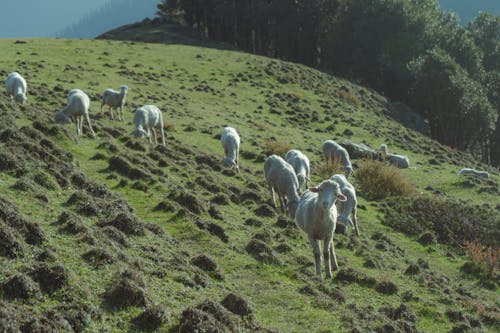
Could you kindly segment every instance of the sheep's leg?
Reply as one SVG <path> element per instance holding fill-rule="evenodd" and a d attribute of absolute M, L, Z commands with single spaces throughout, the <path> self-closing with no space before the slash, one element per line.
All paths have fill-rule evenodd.
<path fill-rule="evenodd" d="M 77 118 L 81 120 L 78 122 L 78 126 L 80 126 L 80 135 L 83 135 L 83 115 L 82 115 Z"/>
<path fill-rule="evenodd" d="M 278 209 L 275 198 L 275 195 L 273 187 L 270 185 L 269 184 L 269 188 L 273 204 L 276 210 L 277 209 Z"/>
<path fill-rule="evenodd" d="M 326 274 L 326 278 L 330 278 L 332 277 L 331 268 L 330 256 L 331 254 L 330 250 L 332 241 L 330 240 L 332 239 L 327 237 L 324 241 L 323 244 L 323 256 L 325 267 Z"/>
<path fill-rule="evenodd" d="M 312 247 L 315 260 L 316 274 L 320 276 L 321 277 L 322 276 L 321 263 L 321 253 L 319 243 L 319 241 L 314 239 L 310 236 L 309 235 L 309 239 Z"/>
<path fill-rule="evenodd" d="M 357 221 L 357 211 L 356 204 L 353 209 L 353 222 L 355 229 L 356 234 L 359 238 L 360 236 L 360 234 Z"/>
<path fill-rule="evenodd" d="M 125 122 L 124 118 L 123 107 L 124 106 L 120 106 L 120 118 L 122 118 L 118 120 L 122 120 L 120 121 Z"/>
<path fill-rule="evenodd" d="M 164 125 L 163 118 L 160 112 L 160 117 L 159 121 L 160 120 L 159 124 L 160 128 L 160 132 L 162 140 L 162 145 L 166 147 L 165 140 Z"/>
<path fill-rule="evenodd" d="M 94 138 L 96 135 L 92 127 L 90 120 L 89 114 L 87 113 L 86 112 L 85 116 L 87 123 L 89 127 L 91 133 Z M 82 122 L 83 124 L 83 120 L 82 118 Z"/>
<path fill-rule="evenodd" d="M 103 108 L 105 104 L 103 101 L 101 104 L 100 111 L 101 116 L 103 113 Z"/>
<path fill-rule="evenodd" d="M 330 256 L 332 267 L 334 270 L 338 270 L 338 264 L 334 248 L 334 246 L 333 237 L 332 240 L 331 239 L 329 249 L 330 253 Z"/>
<path fill-rule="evenodd" d="M 286 207 L 284 195 L 282 195 L 282 194 L 278 192 L 279 199 L 280 201 L 281 209 L 282 213 L 286 215 Z"/>
<path fill-rule="evenodd" d="M 156 130 L 153 126 L 152 131 L 154 139 L 155 146 L 156 145 L 158 144 Z"/>
<path fill-rule="evenodd" d="M 76 123 L 75 121 L 76 126 L 77 136 L 80 136 L 80 131 L 79 122 L 79 118 L 77 115 L 76 119 Z"/>
<path fill-rule="evenodd" d="M 110 105 L 109 110 L 111 120 L 114 120 L 114 116 L 113 113 L 112 108 Z"/>
<path fill-rule="evenodd" d="M 148 137 L 150 144 L 153 144 L 151 137 L 151 129 L 148 128 L 147 132 L 148 136 Z"/>

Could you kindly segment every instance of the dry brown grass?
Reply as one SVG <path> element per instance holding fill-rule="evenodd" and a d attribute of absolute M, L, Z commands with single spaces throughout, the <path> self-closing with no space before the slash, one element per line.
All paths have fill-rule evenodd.
<path fill-rule="evenodd" d="M 358 163 L 358 168 L 355 173 L 356 180 L 359 185 L 361 193 L 362 191 L 366 197 L 372 200 L 380 200 L 387 197 L 394 196 L 411 196 L 416 194 L 416 188 L 410 181 L 403 176 L 398 168 L 375 160 L 364 160 Z"/>
<path fill-rule="evenodd" d="M 486 270 L 488 277 L 493 277 L 495 273 L 500 267 L 500 248 L 493 248 L 493 246 L 485 247 L 477 241 L 465 242 L 465 250 L 473 262 L 473 263 Z"/>
<path fill-rule="evenodd" d="M 175 126 L 173 122 L 174 121 L 168 120 L 164 122 L 163 126 L 164 130 L 170 132 L 174 132 L 176 131 Z"/>
<path fill-rule="evenodd" d="M 287 143 L 273 140 L 268 140 L 266 143 L 265 154 L 269 156 L 270 155 L 274 154 L 283 157 L 288 151 L 292 149 L 291 145 Z"/>

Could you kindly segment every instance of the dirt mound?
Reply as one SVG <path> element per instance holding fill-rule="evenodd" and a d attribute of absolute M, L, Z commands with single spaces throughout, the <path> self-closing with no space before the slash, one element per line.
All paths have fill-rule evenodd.
<path fill-rule="evenodd" d="M 145 230 L 144 223 L 139 219 L 135 216 L 130 214 L 124 213 L 119 213 L 111 220 L 98 222 L 98 226 L 103 227 L 112 226 L 119 230 L 128 235 L 145 236 Z"/>
<path fill-rule="evenodd" d="M 27 221 L 23 215 L 19 211 L 16 205 L 4 198 L 0 196 L 0 226 L 2 234 L 0 237 L 6 240 L 8 245 L 1 246 L 6 249 L 15 247 L 15 238 L 10 237 L 5 225 L 2 227 L 2 222 L 14 230 L 23 234 L 26 242 L 33 245 L 40 245 L 46 238 L 39 225 L 33 222 Z"/>
<path fill-rule="evenodd" d="M 155 305 L 146 308 L 140 315 L 133 319 L 133 323 L 138 327 L 143 330 L 150 331 L 154 331 L 162 325 L 170 321 L 170 316 L 171 318 L 170 312 L 166 309 L 164 305 Z"/>
<path fill-rule="evenodd" d="M 111 252 L 103 248 L 93 248 L 88 251 L 82 255 L 82 258 L 90 265 L 96 268 L 107 264 L 111 264 L 115 262 L 115 259 Z"/>
<path fill-rule="evenodd" d="M 5 226 L 4 224 L 0 223 L 0 255 L 5 257 L 12 258 L 18 257 L 22 255 L 24 251 L 22 244 L 18 241 L 16 237 L 9 227 Z"/>
<path fill-rule="evenodd" d="M 221 305 L 215 302 L 208 300 L 196 306 L 188 308 L 182 312 L 180 322 L 179 333 L 203 332 L 212 333 L 233 332 L 237 332 L 237 322 L 235 316 Z"/>
<path fill-rule="evenodd" d="M 202 254 L 192 259 L 191 263 L 205 271 L 210 272 L 215 272 L 219 270 L 219 266 L 218 265 L 213 259 L 206 255 Z"/>
<path fill-rule="evenodd" d="M 8 279 L 1 285 L 1 289 L 4 296 L 8 299 L 17 299 L 26 300 L 32 298 L 37 297 L 39 290 L 37 284 L 32 281 L 28 276 L 17 274 Z"/>
<path fill-rule="evenodd" d="M 111 307 L 122 308 L 133 306 L 146 306 L 149 302 L 149 298 L 147 294 L 142 276 L 133 271 L 126 271 L 120 275 L 114 283 L 109 287 L 104 296 L 106 301 Z"/>
<path fill-rule="evenodd" d="M 111 156 L 108 161 L 108 169 L 111 171 L 115 171 L 121 175 L 128 178 L 132 180 L 147 179 L 148 173 L 141 169 L 134 166 L 128 161 L 122 157 L 118 156 Z"/>
<path fill-rule="evenodd" d="M 32 270 L 30 274 L 33 279 L 38 282 L 42 291 L 48 293 L 52 293 L 68 285 L 69 281 L 69 274 L 68 270 L 64 267 L 60 265 L 54 265 L 50 266 L 44 263 Z"/>
<path fill-rule="evenodd" d="M 195 223 L 198 227 L 199 228 L 203 230 L 206 230 L 211 234 L 217 237 L 226 243 L 230 240 L 229 239 L 223 227 L 215 223 L 211 222 L 206 222 L 196 218 Z"/>
<path fill-rule="evenodd" d="M 260 240 L 256 239 L 252 239 L 245 248 L 246 251 L 256 259 L 263 262 L 273 264 L 280 264 L 280 261 L 276 252 L 268 245 L 264 242 Z"/>
<path fill-rule="evenodd" d="M 102 235 L 103 235 L 108 239 L 112 241 L 125 247 L 129 247 L 129 244 L 127 236 L 124 233 L 113 226 L 105 226 L 100 229 Z"/>
<path fill-rule="evenodd" d="M 275 210 L 269 205 L 267 204 L 262 204 L 262 205 L 258 207 L 255 211 L 255 213 L 257 216 L 264 217 L 274 217 L 276 214 Z"/>
<path fill-rule="evenodd" d="M 233 293 L 229 293 L 221 302 L 224 307 L 233 313 L 234 313 L 241 316 L 247 316 L 253 314 L 254 311 L 249 302 L 241 297 Z"/>
<path fill-rule="evenodd" d="M 177 193 L 173 193 L 169 195 L 169 199 L 173 200 L 179 204 L 195 214 L 201 214 L 207 210 L 206 205 L 203 201 L 193 194 L 183 191 L 178 191 Z"/>
<path fill-rule="evenodd" d="M 56 224 L 60 225 L 58 231 L 62 233 L 75 234 L 85 233 L 87 230 L 87 228 L 82 220 L 76 215 L 68 211 L 63 211 L 59 216 Z"/>

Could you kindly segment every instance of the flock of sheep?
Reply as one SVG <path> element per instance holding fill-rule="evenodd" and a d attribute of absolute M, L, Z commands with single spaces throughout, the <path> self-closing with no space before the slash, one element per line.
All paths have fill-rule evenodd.
<path fill-rule="evenodd" d="M 91 135 L 95 137 L 95 133 L 92 127 L 89 114 L 90 110 L 90 100 L 87 94 L 79 89 L 73 89 L 69 91 L 67 98 L 67 105 L 61 110 L 55 113 L 55 121 L 63 124 L 68 123 L 71 118 L 76 124 L 77 135 L 83 135 L 83 122 L 86 121 L 90 131 Z M 158 144 L 156 129 L 160 129 L 161 139 L 163 145 L 165 145 L 165 138 L 163 120 L 161 112 L 155 105 L 145 105 L 135 110 L 133 121 L 135 128 L 131 134 L 138 137 L 147 137 L 152 144 L 151 131 L 153 134 L 154 142 Z M 107 89 L 104 91 L 101 105 L 101 115 L 105 104 L 109 107 L 110 118 L 114 120 L 113 107 L 116 111 L 118 120 L 124 121 L 123 109 L 125 104 L 128 86 L 122 85 L 119 92 L 112 89 Z M 27 101 L 27 84 L 25 79 L 17 72 L 9 73 L 6 83 L 6 87 L 8 95 L 17 102 L 23 104 Z"/>
<path fill-rule="evenodd" d="M 264 163 L 264 172 L 274 206 L 278 210 L 275 197 L 276 191 L 280 204 L 281 211 L 294 219 L 296 224 L 306 233 L 313 249 L 317 275 L 322 276 L 321 262 L 323 258 L 327 278 L 331 277 L 331 268 L 338 268 L 333 242 L 333 235 L 338 221 L 353 228 L 358 236 L 360 235 L 357 220 L 357 201 L 355 187 L 347 180 L 354 171 L 347 150 L 333 140 L 326 140 L 322 146 L 323 155 L 327 163 L 340 162 L 346 174 L 336 174 L 314 187 L 309 187 L 310 179 L 310 163 L 308 157 L 298 150 L 291 150 L 286 153 L 285 158 L 275 155 L 268 156 Z M 81 135 L 84 119 L 87 123 L 91 134 L 95 136 L 89 116 L 90 106 L 90 99 L 81 89 L 71 89 L 68 94 L 66 107 L 55 113 L 55 121 L 59 123 L 67 123 L 70 119 L 76 122 L 77 135 Z M 158 144 L 156 129 L 160 130 L 161 144 L 165 145 L 164 125 L 161 111 L 155 105 L 145 105 L 135 110 L 133 121 L 135 128 L 131 134 L 142 138 L 147 137 L 152 144 L 151 133 L 152 131 L 155 144 Z M 222 162 L 225 166 L 233 168 L 239 173 L 238 159 L 240 144 L 240 136 L 233 127 L 224 127 L 221 137 L 221 142 L 225 157 Z M 124 121 L 123 111 L 129 87 L 122 85 L 119 92 L 109 89 L 104 91 L 101 107 L 101 115 L 105 104 L 109 107 L 110 118 L 114 120 L 113 107 L 116 111 L 118 120 Z M 6 83 L 7 92 L 12 99 L 21 104 L 26 102 L 27 82 L 18 72 L 9 73 Z M 409 168 L 409 157 L 389 153 L 387 146 L 383 143 L 378 151 L 383 159 L 400 168 Z M 459 171 L 459 175 L 471 175 L 489 178 L 488 172 L 465 168 Z M 319 241 L 323 241 L 323 256 L 321 256 Z M 338 216 L 336 204 L 340 212 Z"/>

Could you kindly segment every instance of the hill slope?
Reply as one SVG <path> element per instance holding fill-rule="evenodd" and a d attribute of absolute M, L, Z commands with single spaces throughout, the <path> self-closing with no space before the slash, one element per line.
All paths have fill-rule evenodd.
<path fill-rule="evenodd" d="M 24 44 L 1 40 L 0 68 L 4 77 L 11 69 L 23 73 L 29 84 L 29 103 L 19 108 L 4 96 L 1 100 L 0 187 L 0 324 L 3 330 L 107 331 L 118 332 L 140 330 L 162 317 L 161 332 L 192 332 L 198 318 L 211 331 L 347 332 L 372 330 L 381 332 L 448 331 L 457 326 L 492 332 L 498 331 L 498 285 L 461 271 L 468 259 L 452 245 L 418 243 L 419 234 L 408 236 L 398 231 L 398 209 L 402 209 L 401 224 L 409 220 L 403 200 L 371 201 L 359 190 L 361 238 L 354 238 L 351 233 L 334 235 L 340 269 L 332 281 L 321 281 L 314 276 L 313 253 L 304 234 L 269 208 L 269 194 L 262 175 L 262 158 L 270 139 L 304 150 L 313 162 L 313 185 L 322 179 L 316 172 L 321 160 L 320 147 L 323 140 L 349 138 L 375 147 L 385 141 L 393 151 L 409 155 L 413 168 L 401 172 L 415 183 L 422 199 L 449 196 L 474 204 L 493 219 L 492 237 L 498 234 L 498 173 L 491 169 L 491 180 L 458 179 L 455 172 L 463 166 L 485 168 L 466 155 L 452 151 L 391 120 L 387 115 L 388 102 L 374 92 L 302 66 L 232 51 L 190 46 L 95 40 L 89 41 L 35 39 Z M 65 104 L 67 91 L 75 86 L 88 92 L 92 100 L 92 119 L 98 138 L 75 138 L 74 126 L 53 125 L 53 113 Z M 167 147 L 152 147 L 145 141 L 129 138 L 133 108 L 152 102 L 165 112 Z M 114 122 L 99 114 L 100 94 L 107 87 L 117 88 L 123 83 L 130 87 L 125 123 Z M 222 154 L 218 137 L 224 124 L 237 128 L 242 138 L 240 175 L 220 167 Z M 219 302 L 233 291 L 247 301 L 255 312 L 246 318 L 232 315 L 220 308 Z M 416 211 L 415 220 L 422 223 L 437 222 L 436 234 L 453 232 L 433 211 Z M 249 304 L 225 305 L 244 314 Z M 471 214 L 462 217 L 476 223 Z"/>

